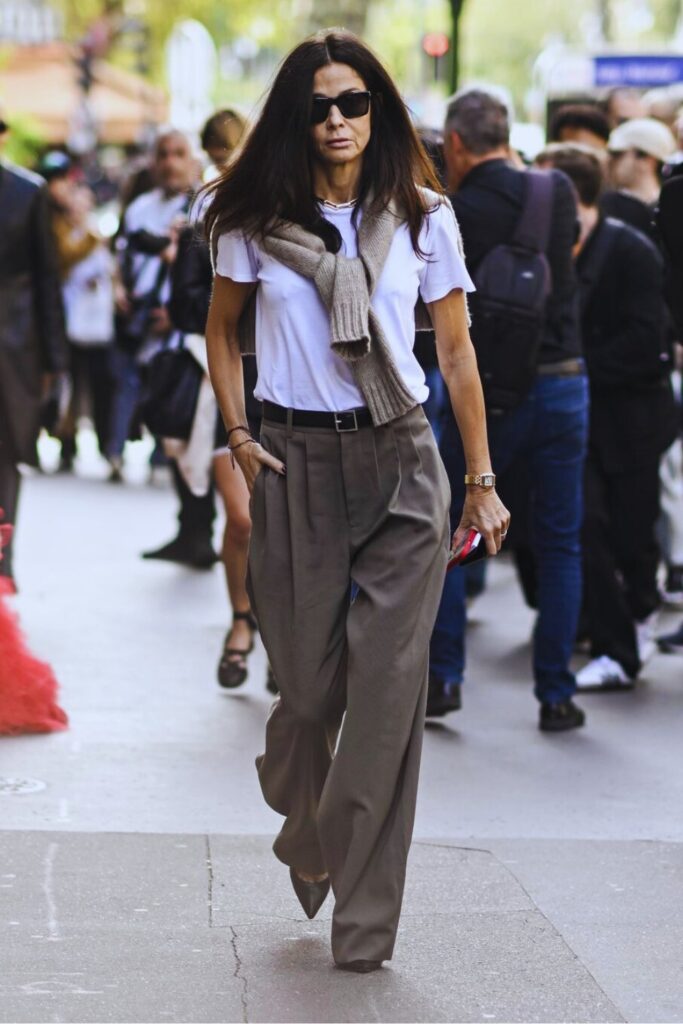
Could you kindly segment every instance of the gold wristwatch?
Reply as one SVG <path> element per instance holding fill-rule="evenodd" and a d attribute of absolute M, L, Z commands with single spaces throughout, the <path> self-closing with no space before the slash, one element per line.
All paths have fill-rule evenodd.
<path fill-rule="evenodd" d="M 465 474 L 464 481 L 466 486 L 474 485 L 486 488 L 491 488 L 495 487 L 496 477 L 494 473 L 486 473 L 482 474 Z"/>

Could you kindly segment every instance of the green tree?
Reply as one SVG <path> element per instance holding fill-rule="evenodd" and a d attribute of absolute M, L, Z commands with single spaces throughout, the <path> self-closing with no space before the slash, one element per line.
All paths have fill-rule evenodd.
<path fill-rule="evenodd" d="M 338 26 L 346 28 L 360 36 L 364 35 L 368 10 L 367 0 L 316 0 L 309 18 L 308 28 L 312 31 Z"/>
<path fill-rule="evenodd" d="M 130 48 L 131 38 L 126 30 L 131 18 L 144 24 L 148 33 L 148 51 L 146 55 L 150 78 L 157 83 L 164 83 L 164 47 L 172 28 L 178 21 L 193 18 L 203 23 L 209 31 L 218 47 L 244 35 L 251 35 L 257 22 L 261 37 L 260 42 L 285 48 L 290 45 L 292 38 L 303 33 L 302 19 L 291 15 L 295 4 L 290 0 L 281 0 L 277 4 L 264 0 L 141 0 L 136 4 L 124 5 L 123 0 L 55 0 L 55 5 L 64 13 L 67 36 L 73 41 L 82 38 L 95 21 L 106 13 L 115 29 L 114 39 L 107 58 L 122 66 L 133 67 L 137 58 Z"/>

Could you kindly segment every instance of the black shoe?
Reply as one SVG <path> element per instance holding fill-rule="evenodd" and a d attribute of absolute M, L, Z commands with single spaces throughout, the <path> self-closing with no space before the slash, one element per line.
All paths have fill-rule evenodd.
<path fill-rule="evenodd" d="M 542 731 L 559 732 L 583 726 L 586 718 L 584 711 L 574 704 L 571 699 L 557 704 L 541 704 L 539 727 Z"/>
<path fill-rule="evenodd" d="M 123 471 L 123 462 L 121 458 L 117 456 L 113 456 L 108 459 L 110 466 L 108 479 L 110 483 L 114 483 L 116 484 L 124 482 Z"/>
<path fill-rule="evenodd" d="M 426 717 L 442 717 L 451 712 L 460 710 L 462 706 L 461 691 L 461 686 L 456 684 L 446 684 L 441 680 L 430 675 L 427 704 Z"/>
<path fill-rule="evenodd" d="M 363 960 L 355 960 L 344 963 L 336 963 L 336 967 L 341 970 L 359 973 L 369 973 L 382 968 L 383 961 Z"/>
<path fill-rule="evenodd" d="M 329 877 L 319 882 L 309 882 L 302 879 L 297 873 L 294 868 L 290 866 L 290 878 L 295 892 L 304 911 L 309 919 L 313 919 L 325 900 L 330 890 L 330 882 Z"/>
<path fill-rule="evenodd" d="M 257 623 L 250 611 L 242 612 L 233 612 L 233 625 L 227 632 L 217 672 L 218 681 L 220 686 L 227 689 L 233 689 L 242 685 L 248 677 L 248 659 L 254 648 L 254 635 L 257 629 Z M 245 649 L 234 648 L 230 646 L 235 621 L 244 621 L 248 624 L 251 634 L 249 646 Z"/>
<path fill-rule="evenodd" d="M 212 568 L 218 558 L 211 544 L 207 541 L 188 538 L 178 537 L 160 548 L 142 553 L 142 558 L 148 560 L 164 560 L 187 565 L 193 568 L 207 570 Z"/>
<path fill-rule="evenodd" d="M 683 621 L 678 629 L 673 633 L 662 635 L 657 638 L 657 643 L 661 652 L 666 653 L 683 653 Z"/>

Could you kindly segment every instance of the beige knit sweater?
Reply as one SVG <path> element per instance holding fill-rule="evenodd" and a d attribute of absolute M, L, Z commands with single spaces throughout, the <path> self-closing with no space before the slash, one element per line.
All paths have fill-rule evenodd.
<path fill-rule="evenodd" d="M 403 415 L 416 406 L 416 399 L 406 386 L 397 368 L 381 325 L 372 308 L 371 298 L 382 271 L 396 230 L 404 222 L 395 205 L 391 203 L 384 209 L 376 213 L 366 206 L 358 228 L 358 258 L 351 258 L 328 252 L 322 240 L 299 225 L 282 221 L 259 240 L 264 249 L 282 263 L 313 281 L 330 315 L 331 345 L 336 354 L 349 363 L 370 411 L 374 426 L 382 425 Z M 246 307 L 239 324 L 240 347 L 243 354 L 255 354 L 255 294 Z M 431 329 L 431 324 L 425 305 L 420 300 L 416 308 L 416 330 Z"/>

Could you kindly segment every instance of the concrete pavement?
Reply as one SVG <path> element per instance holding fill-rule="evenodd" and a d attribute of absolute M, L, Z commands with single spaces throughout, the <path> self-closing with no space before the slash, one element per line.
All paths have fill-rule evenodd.
<path fill-rule="evenodd" d="M 683 658 L 655 657 L 635 693 L 584 697 L 589 725 L 580 733 L 551 737 L 538 733 L 528 669 L 531 614 L 523 607 L 509 565 L 497 565 L 486 596 L 474 605 L 469 641 L 470 668 L 463 712 L 427 729 L 415 845 L 411 855 L 404 917 L 394 960 L 381 974 L 358 980 L 331 970 L 328 948 L 329 905 L 315 923 L 305 921 L 289 888 L 286 870 L 268 852 L 278 819 L 263 805 L 253 768 L 268 707 L 263 651 L 258 648 L 245 689 L 227 696 L 214 683 L 215 664 L 229 615 L 219 568 L 206 574 L 139 560 L 139 552 L 172 536 L 174 509 L 169 489 L 136 483 L 117 488 L 92 478 L 33 477 L 27 481 L 17 542 L 18 608 L 34 648 L 51 660 L 58 672 L 72 729 L 61 735 L 1 740 L 0 778 L 36 782 L 31 793 L 10 784 L 0 801 L 0 1021 L 476 1020 L 683 1021 L 680 906 L 683 893 L 683 784 L 679 751 Z"/>

